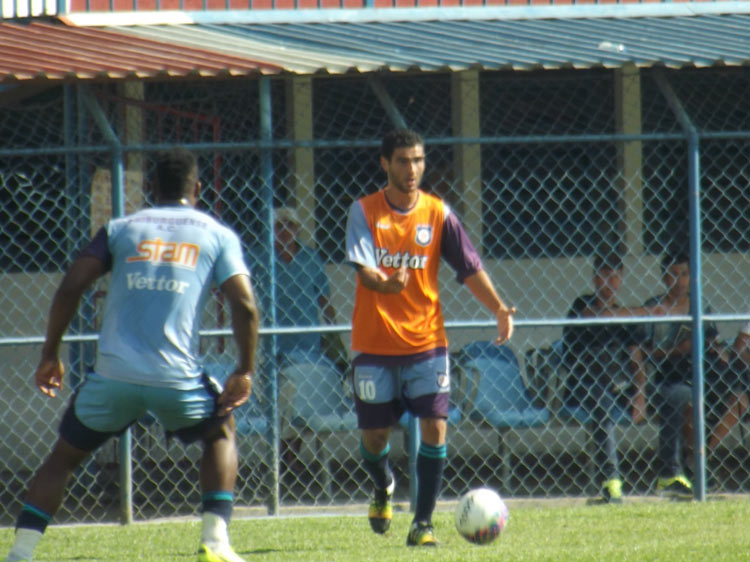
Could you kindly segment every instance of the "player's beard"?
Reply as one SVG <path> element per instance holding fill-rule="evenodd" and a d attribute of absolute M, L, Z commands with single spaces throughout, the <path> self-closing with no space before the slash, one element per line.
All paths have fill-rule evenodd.
<path fill-rule="evenodd" d="M 419 189 L 422 177 L 421 174 L 418 176 L 416 176 L 413 185 L 410 185 L 408 179 L 397 179 L 393 177 L 390 178 L 390 183 L 395 189 L 401 193 L 405 194 L 409 194 L 414 192 Z"/>

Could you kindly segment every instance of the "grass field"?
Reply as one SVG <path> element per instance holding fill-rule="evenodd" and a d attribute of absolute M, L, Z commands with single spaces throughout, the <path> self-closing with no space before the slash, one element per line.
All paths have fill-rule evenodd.
<path fill-rule="evenodd" d="M 235 519 L 231 527 L 231 537 L 236 550 L 249 561 L 320 561 L 385 562 L 405 560 L 462 561 L 648 561 L 671 562 L 706 561 L 750 561 L 750 500 L 732 497 L 699 503 L 681 503 L 647 500 L 630 502 L 620 506 L 590 506 L 568 501 L 508 502 L 511 514 L 508 526 L 497 542 L 488 546 L 474 546 L 464 541 L 454 530 L 452 510 L 440 510 L 435 515 L 436 533 L 442 545 L 437 549 L 408 549 L 404 545 L 409 513 L 395 513 L 391 535 L 377 536 L 371 533 L 362 508 L 362 515 L 285 517 Z M 200 530 L 197 518 L 193 521 L 140 523 L 129 526 L 52 526 L 37 549 L 35 561 L 194 561 Z M 0 557 L 10 548 L 13 529 L 0 529 Z"/>

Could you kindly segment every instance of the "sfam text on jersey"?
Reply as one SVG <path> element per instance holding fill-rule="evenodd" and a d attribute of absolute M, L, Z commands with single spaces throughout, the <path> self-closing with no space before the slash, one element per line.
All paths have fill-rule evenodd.
<path fill-rule="evenodd" d="M 201 248 L 196 244 L 184 242 L 167 242 L 157 237 L 155 240 L 143 240 L 139 242 L 136 248 L 138 255 L 129 257 L 125 260 L 128 262 L 148 261 L 155 264 L 162 263 L 167 263 L 192 268 L 196 266 Z"/>

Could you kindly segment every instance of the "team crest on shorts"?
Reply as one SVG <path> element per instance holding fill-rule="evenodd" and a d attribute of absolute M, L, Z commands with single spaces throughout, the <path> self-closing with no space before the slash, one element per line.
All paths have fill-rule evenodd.
<path fill-rule="evenodd" d="M 416 234 L 415 239 L 416 243 L 422 246 L 426 246 L 429 245 L 432 239 L 432 225 L 417 225 L 416 230 Z"/>
<path fill-rule="evenodd" d="M 437 384 L 439 388 L 445 388 L 449 386 L 449 375 L 446 373 L 438 373 L 437 378 Z"/>

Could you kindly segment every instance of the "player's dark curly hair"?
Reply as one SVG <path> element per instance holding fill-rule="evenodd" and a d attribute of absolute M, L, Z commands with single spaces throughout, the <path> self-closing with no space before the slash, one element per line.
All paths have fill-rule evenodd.
<path fill-rule="evenodd" d="M 604 253 L 597 253 L 594 257 L 593 262 L 594 270 L 599 271 L 605 269 L 616 271 L 623 269 L 623 262 L 622 257 L 618 252 L 612 251 Z"/>
<path fill-rule="evenodd" d="M 660 264 L 662 273 L 666 272 L 671 266 L 675 265 L 690 264 L 690 257 L 688 252 L 683 248 L 677 247 L 677 248 L 669 248 L 663 256 Z"/>
<path fill-rule="evenodd" d="M 381 155 L 389 161 L 395 149 L 422 145 L 423 147 L 424 142 L 421 136 L 415 131 L 408 129 L 397 129 L 388 133 L 383 137 L 381 145 Z"/>
<path fill-rule="evenodd" d="M 598 271 L 602 269 L 608 269 L 612 271 L 615 271 L 623 269 L 623 249 L 620 243 L 614 243 L 602 242 L 599 246 L 593 258 L 594 271 Z"/>
<path fill-rule="evenodd" d="M 194 154 L 183 148 L 178 147 L 161 152 L 157 155 L 156 164 L 157 193 L 161 199 L 170 200 L 177 200 L 189 194 L 195 180 L 197 172 L 197 160 Z"/>

